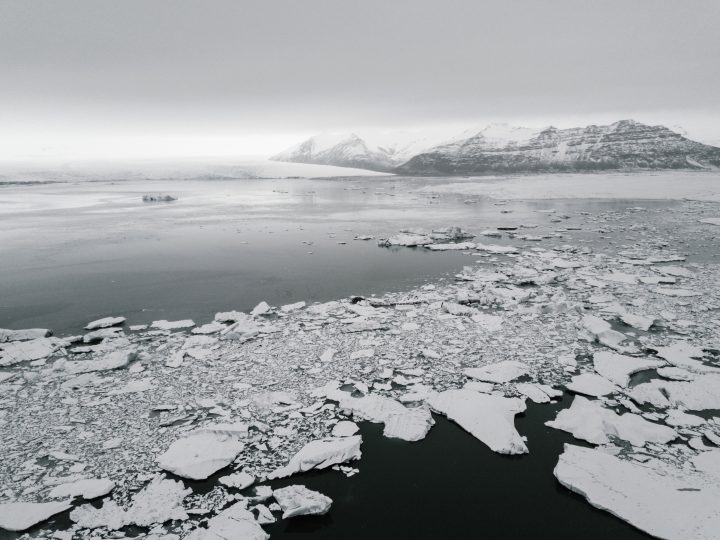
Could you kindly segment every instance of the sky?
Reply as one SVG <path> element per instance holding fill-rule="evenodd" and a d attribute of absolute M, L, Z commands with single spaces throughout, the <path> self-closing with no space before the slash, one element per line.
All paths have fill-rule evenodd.
<path fill-rule="evenodd" d="M 720 144 L 720 0 L 497 0 L 121 0 L 0 0 L 0 160 L 269 155 L 315 133 L 372 130 L 451 130 L 498 121 L 534 127 L 602 124 L 625 118 L 683 128 L 694 139 Z"/>

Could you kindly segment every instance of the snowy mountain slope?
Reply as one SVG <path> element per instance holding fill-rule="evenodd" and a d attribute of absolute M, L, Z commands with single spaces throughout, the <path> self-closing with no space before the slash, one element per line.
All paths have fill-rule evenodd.
<path fill-rule="evenodd" d="M 492 124 L 482 129 L 470 129 L 446 140 L 438 136 L 419 136 L 402 132 L 364 137 L 353 134 L 316 136 L 270 159 L 278 161 L 323 164 L 411 174 L 439 175 L 602 170 L 663 169 L 696 169 L 720 167 L 720 149 L 694 141 L 663 126 L 651 126 L 630 120 L 623 120 L 606 126 L 591 126 L 565 129 L 550 127 L 540 129 L 517 127 L 504 124 Z"/>
<path fill-rule="evenodd" d="M 412 132 L 397 131 L 384 133 L 370 133 L 361 137 L 354 133 L 332 134 L 322 134 L 308 139 L 299 144 L 271 157 L 273 161 L 320 164 L 362 168 L 379 171 L 391 171 L 415 156 L 441 143 L 445 138 L 440 135 L 424 135 Z"/>
<path fill-rule="evenodd" d="M 630 120 L 624 120 L 605 126 L 589 126 L 582 128 L 559 129 L 550 127 L 534 132 L 529 131 L 517 132 L 517 138 L 512 134 L 507 138 L 495 137 L 482 131 L 466 139 L 438 146 L 415 156 L 398 168 L 398 172 L 417 174 L 477 174 L 515 172 L 536 172 L 635 169 L 691 169 L 720 167 L 720 149 L 690 140 L 662 126 L 650 126 Z"/>

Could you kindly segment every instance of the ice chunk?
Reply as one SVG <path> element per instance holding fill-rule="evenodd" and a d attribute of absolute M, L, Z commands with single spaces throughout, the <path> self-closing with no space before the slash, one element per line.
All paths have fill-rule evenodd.
<path fill-rule="evenodd" d="M 10 531 L 23 531 L 35 525 L 48 519 L 54 515 L 64 511 L 71 507 L 71 503 L 68 499 L 67 501 L 42 503 L 16 502 L 0 504 L 0 529 L 4 529 Z"/>
<path fill-rule="evenodd" d="M 92 343 L 98 341 L 105 340 L 109 340 L 117 338 L 124 336 L 122 328 L 116 327 L 109 327 L 105 328 L 100 328 L 96 330 L 89 332 L 83 336 L 83 343 Z"/>
<path fill-rule="evenodd" d="M 222 433 L 206 431 L 189 435 L 172 443 L 166 452 L 156 459 L 161 468 L 182 477 L 197 480 L 203 480 L 233 462 L 243 449 L 244 445 L 234 437 Z"/>
<path fill-rule="evenodd" d="M 410 234 L 399 234 L 386 239 L 380 239 L 378 242 L 379 247 L 402 246 L 410 247 L 421 246 L 433 243 L 433 239 L 426 235 Z"/>
<path fill-rule="evenodd" d="M 665 420 L 667 425 L 679 427 L 697 427 L 705 424 L 705 420 L 698 416 L 686 413 L 677 409 L 668 410 L 668 415 Z"/>
<path fill-rule="evenodd" d="M 358 459 L 362 456 L 360 448 L 362 441 L 361 436 L 357 435 L 349 437 L 315 440 L 308 443 L 297 453 L 291 459 L 287 465 L 276 470 L 268 475 L 269 479 L 283 478 L 299 472 L 304 472 L 313 468 L 322 469 L 338 464 Z"/>
<path fill-rule="evenodd" d="M 435 251 L 465 250 L 471 250 L 475 248 L 476 244 L 472 242 L 462 242 L 458 243 L 433 244 L 425 245 L 425 248 Z"/>
<path fill-rule="evenodd" d="M 664 362 L 656 360 L 639 358 L 627 356 L 611 352 L 603 351 L 593 353 L 593 362 L 595 371 L 610 381 L 622 387 L 628 387 L 631 375 L 638 372 L 663 366 Z"/>
<path fill-rule="evenodd" d="M 621 344 L 628 339 L 626 335 L 612 329 L 610 323 L 598 317 L 591 315 L 585 315 L 582 320 L 583 327 L 600 343 L 619 352 L 632 352 L 631 347 L 622 347 Z"/>
<path fill-rule="evenodd" d="M 85 329 L 90 331 L 99 329 L 104 328 L 111 327 L 122 324 L 126 321 L 125 317 L 119 316 L 121 317 L 108 317 L 93 321 L 89 323 L 85 326 Z"/>
<path fill-rule="evenodd" d="M 47 329 L 39 329 L 39 328 L 15 330 L 0 328 L 0 343 L 16 341 L 26 341 L 35 339 L 48 337 L 51 335 L 51 331 Z"/>
<path fill-rule="evenodd" d="M 508 360 L 478 368 L 466 368 L 464 372 L 466 376 L 482 381 L 503 384 L 518 378 L 528 373 L 528 368 L 526 364 L 516 361 Z"/>
<path fill-rule="evenodd" d="M 208 529 L 198 528 L 185 537 L 185 540 L 266 540 L 271 537 L 264 531 L 256 520 L 254 516 L 246 507 L 248 501 L 239 501 L 221 512 L 216 516 L 208 521 Z"/>
<path fill-rule="evenodd" d="M 323 515 L 328 512 L 332 504 L 332 499 L 318 492 L 310 490 L 304 486 L 300 485 L 291 485 L 274 491 L 273 495 L 282 508 L 283 512 L 283 519 L 301 515 Z"/>
<path fill-rule="evenodd" d="M 591 396 L 598 397 L 603 396 L 618 391 L 619 388 L 602 376 L 590 373 L 583 373 L 573 377 L 570 383 L 566 385 L 567 389 L 574 392 Z"/>
<path fill-rule="evenodd" d="M 86 499 L 92 499 L 106 495 L 114 489 L 116 483 L 106 478 L 92 479 L 80 480 L 75 482 L 62 484 L 57 486 L 51 490 L 48 497 L 55 498 L 63 498 L 80 496 Z"/>
<path fill-rule="evenodd" d="M 649 442 L 660 443 L 667 443 L 678 437 L 674 430 L 666 426 L 652 423 L 633 413 L 627 413 L 620 415 L 609 409 L 603 408 L 599 403 L 591 401 L 581 396 L 575 396 L 571 407 L 560 411 L 555 420 L 546 422 L 547 426 L 568 432 L 578 439 L 582 439 L 594 444 L 605 444 L 610 442 L 610 436 L 617 437 L 628 441 L 635 446 L 642 446 Z"/>
<path fill-rule="evenodd" d="M 539 385 L 528 383 L 519 383 L 515 385 L 518 392 L 528 398 L 532 401 L 536 403 L 547 403 L 550 401 L 550 397 Z"/>
<path fill-rule="evenodd" d="M 46 337 L 23 341 L 11 341 L 4 343 L 0 343 L 0 366 L 8 366 L 23 362 L 38 360 L 47 357 L 63 345 L 63 341 L 50 337 Z"/>
<path fill-rule="evenodd" d="M 328 393 L 327 398 L 338 401 L 340 408 L 352 411 L 355 417 L 372 422 L 385 424 L 384 435 L 393 438 L 399 438 L 409 441 L 416 441 L 424 438 L 434 423 L 430 412 L 425 407 L 408 408 L 394 399 L 376 394 L 370 394 L 356 399 L 346 392 L 335 391 Z"/>
<path fill-rule="evenodd" d="M 137 358 L 137 352 L 133 349 L 131 350 L 119 350 L 108 353 L 102 359 L 98 359 L 77 361 L 70 361 L 66 362 L 64 367 L 67 372 L 74 375 L 100 371 L 105 371 L 123 368 L 129 365 L 129 363 Z"/>
<path fill-rule="evenodd" d="M 74 509 L 70 514 L 70 518 L 81 527 L 91 529 L 103 527 L 113 530 L 117 530 L 129 525 L 134 525 L 145 527 L 170 520 L 186 520 L 188 516 L 182 505 L 183 499 L 191 493 L 191 489 L 183 487 L 182 482 L 156 477 L 134 497 L 128 509 L 123 509 L 114 501 L 108 501 L 100 508 L 96 508 L 89 504 L 84 505 Z"/>
<path fill-rule="evenodd" d="M 189 328 L 195 326 L 194 320 L 187 319 L 185 320 L 171 321 L 163 320 L 153 321 L 150 327 L 162 330 L 172 330 Z"/>
<path fill-rule="evenodd" d="M 237 489 L 242 490 L 252 485 L 255 481 L 255 477 L 245 472 L 242 472 L 220 477 L 219 482 L 224 485 Z"/>
<path fill-rule="evenodd" d="M 431 396 L 428 403 L 432 409 L 456 422 L 467 431 L 484 443 L 494 451 L 505 454 L 520 454 L 529 452 L 526 445 L 514 426 L 514 416 L 526 409 L 524 400 L 493 395 L 483 394 L 467 389 L 451 389 Z"/>
<path fill-rule="evenodd" d="M 676 297 L 692 297 L 701 295 L 703 293 L 682 288 L 659 287 L 654 291 L 660 294 L 667 296 Z"/>
<path fill-rule="evenodd" d="M 271 306 L 264 301 L 259 302 L 252 310 L 250 314 L 253 316 L 258 316 L 267 314 L 271 310 Z"/>
<path fill-rule="evenodd" d="M 514 254 L 518 253 L 518 249 L 514 247 L 510 246 L 498 245 L 485 244 L 481 243 L 475 243 L 475 249 L 479 251 L 483 251 L 495 254 Z"/>
<path fill-rule="evenodd" d="M 289 313 L 303 308 L 307 305 L 304 301 L 300 301 L 298 302 L 281 306 L 281 310 L 285 313 Z"/>
<path fill-rule="evenodd" d="M 553 473 L 562 485 L 586 498 L 590 504 L 600 509 L 605 510 L 653 536 L 668 539 L 686 540 L 690 538 L 701 540 L 715 539 L 720 528 L 720 513 L 716 502 L 720 499 L 720 488 L 716 482 L 709 482 L 701 476 L 673 468 L 656 461 L 652 467 L 621 459 L 598 450 L 566 444 Z"/>
<path fill-rule="evenodd" d="M 351 436 L 358 432 L 359 428 L 355 422 L 345 420 L 339 422 L 333 427 L 332 432 L 332 437 L 346 437 Z"/>
<path fill-rule="evenodd" d="M 657 355 L 666 360 L 672 365 L 697 373 L 720 373 L 720 369 L 704 365 L 699 359 L 703 357 L 703 350 L 684 341 L 677 341 L 671 345 L 657 348 Z"/>

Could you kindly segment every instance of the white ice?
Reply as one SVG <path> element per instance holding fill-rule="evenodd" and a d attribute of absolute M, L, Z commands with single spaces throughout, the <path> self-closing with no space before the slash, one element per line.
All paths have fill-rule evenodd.
<path fill-rule="evenodd" d="M 467 389 L 453 389 L 435 394 L 428 399 L 428 403 L 433 410 L 445 415 L 488 446 L 493 451 L 505 454 L 520 454 L 528 452 L 525 442 L 516 430 L 514 424 L 514 416 L 526 409 L 524 400 L 516 398 L 507 398 L 492 394 L 483 394 Z"/>

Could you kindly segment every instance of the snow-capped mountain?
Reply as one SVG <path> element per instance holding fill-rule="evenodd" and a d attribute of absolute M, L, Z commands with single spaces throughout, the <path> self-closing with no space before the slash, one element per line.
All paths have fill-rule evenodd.
<path fill-rule="evenodd" d="M 720 167 L 720 148 L 693 141 L 664 126 L 651 126 L 630 120 L 624 120 L 605 126 L 592 126 L 564 129 L 552 127 L 536 129 L 510 126 L 506 124 L 492 124 L 482 129 L 472 129 L 440 142 L 430 137 L 412 139 L 400 138 L 393 140 L 389 134 L 384 141 L 366 139 L 354 134 L 312 137 L 299 145 L 273 157 L 274 160 L 324 164 L 419 175 L 491 174 L 495 173 L 688 168 L 695 169 Z"/>
<path fill-rule="evenodd" d="M 445 139 L 440 135 L 422 135 L 411 132 L 392 132 L 388 133 L 376 133 L 360 136 L 354 133 L 332 134 L 324 134 L 312 137 L 270 158 L 275 161 L 319 164 L 361 168 L 385 172 L 393 170 L 415 156 L 434 147 Z"/>

